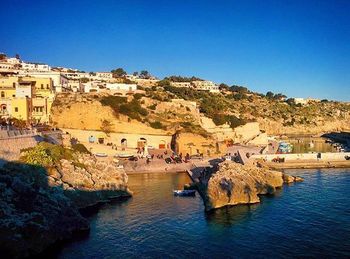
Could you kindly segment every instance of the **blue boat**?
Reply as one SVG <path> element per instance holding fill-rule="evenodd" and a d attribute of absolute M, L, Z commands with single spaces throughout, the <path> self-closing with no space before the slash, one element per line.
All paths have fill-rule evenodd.
<path fill-rule="evenodd" d="M 174 190 L 173 192 L 175 196 L 195 196 L 195 194 L 196 190 Z"/>

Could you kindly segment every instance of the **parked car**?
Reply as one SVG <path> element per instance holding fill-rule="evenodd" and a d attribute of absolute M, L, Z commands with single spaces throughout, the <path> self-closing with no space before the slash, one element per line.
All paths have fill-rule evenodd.
<path fill-rule="evenodd" d="M 136 161 L 134 162 L 138 161 L 138 158 L 136 156 L 132 156 L 131 158 L 130 156 L 128 160 L 131 161 Z"/>
<path fill-rule="evenodd" d="M 176 156 L 175 158 L 174 156 L 174 161 L 177 163 L 182 163 L 182 159 L 180 157 Z"/>
<path fill-rule="evenodd" d="M 203 156 L 199 154 L 195 155 L 190 156 L 190 159 L 203 159 Z"/>
<path fill-rule="evenodd" d="M 172 159 L 170 157 L 166 157 L 168 158 L 165 158 L 165 162 L 168 164 L 171 164 L 172 163 Z"/>

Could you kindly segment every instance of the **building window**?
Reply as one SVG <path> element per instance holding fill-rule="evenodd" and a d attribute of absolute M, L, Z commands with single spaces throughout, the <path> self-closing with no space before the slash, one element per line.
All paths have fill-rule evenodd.
<path fill-rule="evenodd" d="M 18 112 L 18 107 L 15 107 L 15 112 Z"/>
<path fill-rule="evenodd" d="M 5 92 L 3 90 L 1 93 L 1 98 L 4 98 L 5 96 Z"/>
<path fill-rule="evenodd" d="M 47 84 L 47 89 L 49 89 L 49 84 Z"/>
<path fill-rule="evenodd" d="M 13 83 L 13 88 L 17 87 L 16 86 L 16 83 L 14 81 Z"/>
<path fill-rule="evenodd" d="M 41 89 L 44 89 L 44 85 L 42 83 L 41 85 Z"/>

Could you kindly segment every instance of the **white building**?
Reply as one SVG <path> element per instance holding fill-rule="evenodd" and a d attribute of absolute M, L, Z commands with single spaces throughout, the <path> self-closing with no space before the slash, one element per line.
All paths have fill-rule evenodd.
<path fill-rule="evenodd" d="M 50 66 L 46 64 L 36 63 L 22 62 L 21 65 L 22 65 L 22 69 L 28 71 L 41 71 L 46 72 L 51 71 L 51 67 Z"/>
<path fill-rule="evenodd" d="M 78 79 L 85 78 L 92 79 L 93 77 L 89 74 L 91 73 L 79 72 L 65 72 L 61 74 L 65 75 L 68 79 L 80 80 Z"/>
<path fill-rule="evenodd" d="M 41 72 L 31 71 L 33 72 L 20 71 L 20 75 L 27 76 L 35 77 L 40 78 L 50 78 L 52 79 L 54 88 L 56 92 L 61 92 L 69 88 L 69 81 L 67 77 L 62 74 L 63 73 L 53 71 L 45 72 Z"/>
<path fill-rule="evenodd" d="M 116 83 L 105 83 L 106 89 L 113 91 L 126 91 L 133 92 L 137 90 L 137 86 L 136 84 L 132 84 Z"/>
<path fill-rule="evenodd" d="M 207 91 L 215 93 L 220 93 L 219 88 L 216 84 L 211 81 L 205 81 L 207 80 L 202 81 L 200 80 L 196 80 L 198 81 L 193 81 L 191 82 L 194 89 L 199 90 Z"/>
<path fill-rule="evenodd" d="M 139 79 L 139 76 L 138 75 L 128 74 L 124 77 L 130 80 L 135 80 Z"/>
<path fill-rule="evenodd" d="M 112 79 L 113 77 L 111 72 L 96 72 L 96 74 L 95 78 L 98 79 L 105 80 Z"/>
<path fill-rule="evenodd" d="M 24 81 L 22 80 L 17 83 L 16 84 L 16 91 L 15 93 L 16 97 L 21 98 L 26 98 L 24 97 L 32 98 L 33 85 L 33 81 Z"/>
<path fill-rule="evenodd" d="M 69 80 L 68 86 L 69 90 L 71 90 L 73 92 L 83 92 L 83 84 L 81 82 L 74 80 Z"/>
<path fill-rule="evenodd" d="M 106 88 L 98 82 L 90 81 L 91 82 L 83 83 L 82 86 L 82 91 L 86 93 L 95 92 L 99 92 L 104 89 Z"/>
<path fill-rule="evenodd" d="M 14 68 L 14 64 L 9 63 L 5 62 L 0 62 L 0 69 L 3 70 L 13 70 Z"/>
<path fill-rule="evenodd" d="M 20 60 L 16 58 L 8 58 L 6 59 L 7 63 L 12 64 L 16 65 L 14 64 L 20 64 Z"/>
<path fill-rule="evenodd" d="M 296 104 L 300 104 L 304 105 L 308 103 L 308 101 L 304 98 L 294 98 L 295 105 Z"/>
<path fill-rule="evenodd" d="M 174 87 L 181 87 L 192 88 L 192 86 L 191 82 L 171 82 L 170 85 Z"/>

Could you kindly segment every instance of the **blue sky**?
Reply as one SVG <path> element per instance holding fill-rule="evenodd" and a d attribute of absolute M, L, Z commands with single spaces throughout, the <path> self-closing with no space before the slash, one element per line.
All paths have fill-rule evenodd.
<path fill-rule="evenodd" d="M 120 66 L 129 72 L 145 69 L 159 77 L 171 75 L 197 76 L 220 83 L 244 85 L 255 91 L 265 93 L 269 91 L 286 93 L 289 97 L 314 97 L 350 101 L 350 1 L 344 0 L 324 1 L 320 0 L 294 1 L 283 0 L 277 1 L 204 1 L 179 0 L 173 1 L 138 1 L 134 0 L 116 1 L 33 1 L 1 0 L 0 14 L 3 22 L 0 28 L 0 51 L 12 56 L 19 52 L 23 60 L 44 62 L 54 66 L 64 66 L 89 71 L 109 71 Z"/>

